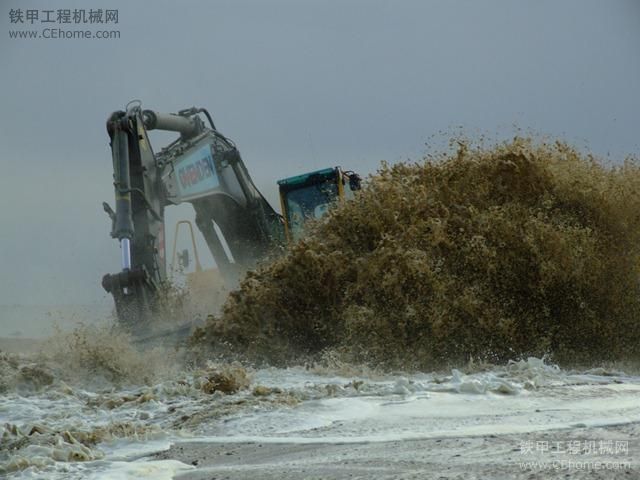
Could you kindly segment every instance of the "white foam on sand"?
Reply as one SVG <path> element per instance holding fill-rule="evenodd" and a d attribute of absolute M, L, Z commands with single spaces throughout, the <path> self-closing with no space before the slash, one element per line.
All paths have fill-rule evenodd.
<path fill-rule="evenodd" d="M 283 369 L 269 368 L 250 372 L 251 387 L 232 394 L 207 394 L 200 388 L 197 376 L 181 375 L 153 386 L 116 387 L 100 392 L 56 383 L 34 391 L 10 391 L 0 395 L 0 422 L 5 424 L 0 451 L 0 468 L 4 468 L 8 478 L 99 479 L 169 478 L 192 467 L 179 462 L 150 459 L 151 454 L 168 449 L 172 443 L 187 441 L 226 443 L 249 442 L 274 443 L 354 443 L 396 441 L 431 438 L 533 432 L 582 426 L 621 424 L 640 421 L 640 377 L 601 369 L 585 372 L 567 372 L 536 358 L 469 374 L 455 370 L 447 374 L 347 374 L 342 370 L 320 372 L 299 367 Z M 96 444 L 81 442 L 75 436 L 101 432 Z M 261 385 L 268 393 L 254 396 L 253 389 Z"/>
<path fill-rule="evenodd" d="M 486 372 L 467 375 L 455 370 L 445 378 L 428 375 L 405 376 L 363 384 L 357 395 L 341 395 L 337 391 L 337 398 L 320 398 L 305 402 L 295 408 L 256 413 L 246 412 L 219 425 L 202 441 L 217 442 L 339 443 L 379 442 L 440 437 L 519 433 L 568 428 L 578 425 L 599 426 L 640 421 L 640 377 L 607 374 L 567 373 L 538 359 L 530 359 Z"/>

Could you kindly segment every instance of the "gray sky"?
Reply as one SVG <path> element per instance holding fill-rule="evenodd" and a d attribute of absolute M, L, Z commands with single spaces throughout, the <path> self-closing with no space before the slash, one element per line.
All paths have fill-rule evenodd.
<path fill-rule="evenodd" d="M 381 162 L 421 158 L 434 135 L 441 140 L 460 126 L 471 137 L 484 133 L 496 138 L 512 137 L 515 127 L 557 136 L 614 161 L 640 151 L 640 94 L 640 0 L 372 1 L 144 1 L 82 0 L 19 1 L 0 0 L 0 58 L 2 62 L 0 108 L 0 304 L 108 303 L 100 284 L 102 274 L 119 270 L 118 243 L 109 237 L 110 224 L 100 205 L 104 199 L 112 203 L 111 162 L 105 125 L 106 116 L 138 97 L 145 107 L 169 112 L 193 105 L 209 108 L 219 129 L 236 142 L 257 185 L 275 203 L 275 182 L 278 178 L 337 164 L 368 174 Z M 120 30 L 120 39 L 9 39 L 10 9 L 118 9 L 118 23 L 107 28 Z M 35 22 L 33 31 L 48 26 Z"/>

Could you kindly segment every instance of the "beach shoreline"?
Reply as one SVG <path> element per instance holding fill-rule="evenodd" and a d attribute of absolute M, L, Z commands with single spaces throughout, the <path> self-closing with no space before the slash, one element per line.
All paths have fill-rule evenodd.
<path fill-rule="evenodd" d="M 193 466 L 194 470 L 175 476 L 176 480 L 196 480 L 261 478 L 265 480 L 320 479 L 493 479 L 501 478 L 520 479 L 576 478 L 581 479 L 631 479 L 640 475 L 640 422 L 593 428 L 576 428 L 514 434 L 430 438 L 417 440 L 359 443 L 275 443 L 267 441 L 230 443 L 188 442 L 174 444 L 169 450 L 156 454 L 153 459 L 173 459 Z M 595 452 L 558 452 L 556 447 L 575 445 L 580 441 L 580 446 L 595 445 Z M 625 452 L 599 454 L 601 446 L 617 445 Z"/>

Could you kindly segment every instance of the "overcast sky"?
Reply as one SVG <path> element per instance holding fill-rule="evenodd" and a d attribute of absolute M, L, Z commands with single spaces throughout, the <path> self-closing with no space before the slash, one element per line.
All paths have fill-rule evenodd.
<path fill-rule="evenodd" d="M 236 142 L 256 183 L 273 203 L 278 178 L 337 164 L 368 174 L 381 162 L 421 158 L 434 135 L 437 143 L 460 126 L 471 137 L 482 134 L 507 139 L 518 128 L 559 137 L 613 161 L 640 152 L 640 0 L 562 0 L 376 1 L 154 1 L 73 0 L 27 1 L 0 0 L 0 166 L 0 304 L 108 303 L 99 281 L 104 273 L 119 271 L 119 245 L 109 237 L 110 224 L 100 205 L 103 200 L 113 201 L 111 157 L 104 123 L 108 115 L 136 97 L 148 108 L 170 112 L 194 105 L 209 108 L 219 129 Z M 120 39 L 10 39 L 8 30 L 40 30 L 46 27 L 77 29 L 75 24 L 11 24 L 10 9 L 46 9 L 117 9 L 118 24 L 82 26 L 94 32 L 105 28 L 120 30 Z"/>

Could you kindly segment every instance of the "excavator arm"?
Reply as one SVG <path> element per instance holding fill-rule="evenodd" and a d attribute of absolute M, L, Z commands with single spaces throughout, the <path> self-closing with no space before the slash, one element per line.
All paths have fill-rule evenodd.
<path fill-rule="evenodd" d="M 155 311 L 160 287 L 166 279 L 166 267 L 164 237 L 164 208 L 186 202 L 193 204 L 196 215 L 196 223 L 203 236 L 226 283 L 231 286 L 237 283 L 241 274 L 266 255 L 270 249 L 283 241 L 284 231 L 282 218 L 273 209 L 255 186 L 235 145 L 217 130 L 208 112 L 194 107 L 174 114 L 163 114 L 150 110 L 143 110 L 138 102 L 126 110 L 113 113 L 107 122 L 113 161 L 115 197 L 115 210 L 105 203 L 104 208 L 112 220 L 112 236 L 120 241 L 122 269 L 119 273 L 104 275 L 102 285 L 113 296 L 121 323 L 133 328 L 144 325 Z M 152 149 L 148 136 L 150 130 L 174 131 L 181 135 L 157 154 Z M 205 125 L 201 113 L 207 118 L 209 125 Z"/>

